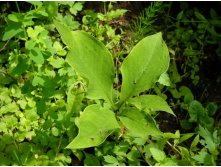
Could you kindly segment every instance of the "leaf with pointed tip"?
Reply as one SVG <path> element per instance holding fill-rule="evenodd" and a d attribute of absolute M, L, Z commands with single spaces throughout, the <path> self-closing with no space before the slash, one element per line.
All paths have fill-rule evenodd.
<path fill-rule="evenodd" d="M 121 69 L 123 81 L 122 83 L 121 96 L 121 102 L 123 102 L 132 96 L 136 95 L 145 90 L 147 90 L 158 80 L 161 75 L 162 74 L 167 71 L 169 64 L 169 54 L 168 49 L 165 43 L 162 38 L 162 33 L 159 33 L 152 35 L 145 38 L 138 43 L 132 50 L 128 56 L 127 56 L 122 64 Z"/>
<path fill-rule="evenodd" d="M 166 155 L 164 151 L 160 150 L 160 149 L 155 147 L 151 147 L 150 150 L 151 153 L 154 159 L 158 162 L 159 162 L 163 161 L 166 157 Z"/>
<path fill-rule="evenodd" d="M 159 83 L 166 86 L 170 86 L 171 84 L 171 83 L 168 73 L 164 72 L 166 73 L 161 74 L 161 75 L 158 81 Z"/>
<path fill-rule="evenodd" d="M 119 126 L 114 114 L 114 113 L 107 108 L 103 108 L 99 105 L 98 104 L 94 104 L 87 107 L 86 108 L 80 116 L 80 117 L 77 123 L 78 129 L 79 127 L 79 132 L 77 136 L 67 147 L 67 148 L 72 149 L 86 148 L 90 147 L 97 146 L 103 143 L 105 140 L 114 130 L 119 128 Z"/>
<path fill-rule="evenodd" d="M 89 83 L 88 88 L 88 93 L 87 97 L 91 99 L 102 99 L 107 100 L 112 105 L 112 96 L 114 77 L 114 65 L 113 60 L 111 54 L 103 44 L 95 39 L 94 37 L 85 32 L 81 31 L 71 31 L 66 27 L 62 25 L 58 22 L 54 20 L 54 23 L 62 38 L 64 43 L 68 46 L 70 50 L 67 59 L 68 63 L 83 77 L 88 79 Z"/>
<path fill-rule="evenodd" d="M 175 116 L 175 115 L 169 106 L 166 101 L 159 96 L 155 95 L 143 95 L 138 97 L 132 98 L 128 101 L 133 105 L 137 107 L 137 108 L 141 110 L 146 108 L 149 109 L 153 110 L 154 111 L 164 111 L 171 114 Z"/>

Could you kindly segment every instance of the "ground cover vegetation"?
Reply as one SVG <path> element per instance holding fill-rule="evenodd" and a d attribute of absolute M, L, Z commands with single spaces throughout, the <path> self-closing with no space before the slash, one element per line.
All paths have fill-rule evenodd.
<path fill-rule="evenodd" d="M 53 2 L 0 2 L 0 115 L 0 165 L 110 165 L 114 166 L 127 165 L 221 165 L 220 156 L 221 146 L 220 142 L 221 130 L 220 112 L 221 98 L 221 73 L 220 69 L 221 59 L 221 17 L 218 12 L 221 2 L 208 2 L 202 3 L 184 2 Z"/>

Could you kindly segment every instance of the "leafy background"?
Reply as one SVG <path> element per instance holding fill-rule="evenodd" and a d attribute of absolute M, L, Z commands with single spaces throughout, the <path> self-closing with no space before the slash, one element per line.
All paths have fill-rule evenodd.
<path fill-rule="evenodd" d="M 1 2 L 0 29 L 0 138 L 0 165 L 145 165 L 220 165 L 220 106 L 221 102 L 220 91 L 221 74 L 220 67 L 221 60 L 220 29 L 221 25 L 219 12 L 220 2 L 206 2 L 202 3 L 186 2 L 39 2 Z M 72 150 L 64 148 L 76 137 L 78 130 L 75 122 L 84 108 L 94 102 L 85 99 L 87 85 L 84 79 L 79 76 L 66 60 L 68 49 L 63 43 L 59 34 L 56 30 L 53 22 L 54 18 L 73 30 L 84 30 L 94 36 L 108 48 L 113 56 L 116 74 L 114 87 L 119 91 L 122 83 L 119 68 L 125 58 L 139 41 L 148 35 L 161 31 L 169 50 L 171 59 L 168 74 L 163 80 L 169 80 L 163 85 L 158 83 L 150 90 L 144 94 L 156 94 L 167 100 L 177 117 L 173 117 L 166 113 L 152 113 L 161 131 L 166 133 L 163 139 L 151 137 L 144 141 L 125 137 L 125 129 L 121 129 L 119 136 L 124 136 L 117 139 L 111 136 L 100 146 L 93 148 Z M 137 114 L 136 110 L 131 112 L 131 118 L 141 118 L 146 116 L 142 113 Z"/>

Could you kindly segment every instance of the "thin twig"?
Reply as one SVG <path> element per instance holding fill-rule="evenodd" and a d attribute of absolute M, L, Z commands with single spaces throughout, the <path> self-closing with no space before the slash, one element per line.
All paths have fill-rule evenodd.
<path fill-rule="evenodd" d="M 174 146 L 168 141 L 167 140 L 167 144 L 175 151 L 182 157 L 186 160 L 189 161 L 189 162 L 191 166 L 195 166 L 195 163 L 190 160 L 189 159 L 189 158 L 184 155 Z"/>
<path fill-rule="evenodd" d="M 59 141 L 59 142 L 56 153 L 56 157 L 57 157 L 60 150 L 60 148 L 62 141 L 63 137 L 62 139 L 63 136 L 61 134 Z"/>
<path fill-rule="evenodd" d="M 15 2 L 16 4 L 16 6 L 19 14 L 20 12 L 21 14 L 20 9 L 18 3 L 19 2 Z"/>
<path fill-rule="evenodd" d="M 0 50 L 0 52 L 4 50 L 8 43 L 9 43 L 10 39 L 9 39 Z"/>
<path fill-rule="evenodd" d="M 182 153 L 176 148 L 168 141 L 167 140 L 167 144 L 175 151 L 180 155 L 182 156 Z M 184 158 L 186 159 L 185 155 Z"/>
<path fill-rule="evenodd" d="M 139 148 L 138 145 L 135 144 L 136 149 L 137 149 L 141 156 L 144 160 L 149 166 L 153 166 L 152 165 L 148 160 L 147 157 L 146 159 L 142 152 Z"/>

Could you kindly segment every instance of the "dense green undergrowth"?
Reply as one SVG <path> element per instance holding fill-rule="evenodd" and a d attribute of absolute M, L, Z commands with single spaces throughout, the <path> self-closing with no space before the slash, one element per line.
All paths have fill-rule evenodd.
<path fill-rule="evenodd" d="M 180 11 L 175 15 L 169 15 L 173 8 L 173 3 L 161 2 L 152 2 L 134 19 L 127 21 L 131 11 L 118 6 L 119 2 L 99 2 L 103 7 L 98 11 L 91 9 L 84 9 L 87 2 L 5 2 L 1 4 L 0 27 L 0 151 L 0 165 L 128 165 L 220 165 L 220 137 L 219 102 L 200 101 L 190 88 L 200 84 L 200 71 L 203 60 L 208 58 L 207 48 L 212 48 L 218 59 L 220 58 L 220 35 L 219 30 L 221 26 L 220 17 L 214 8 L 210 10 L 209 16 L 205 16 L 196 8 L 191 8 L 186 2 L 180 3 Z M 175 127 L 162 128 L 164 121 L 174 122 Z M 220 83 L 220 76 L 217 77 L 215 82 Z"/>

